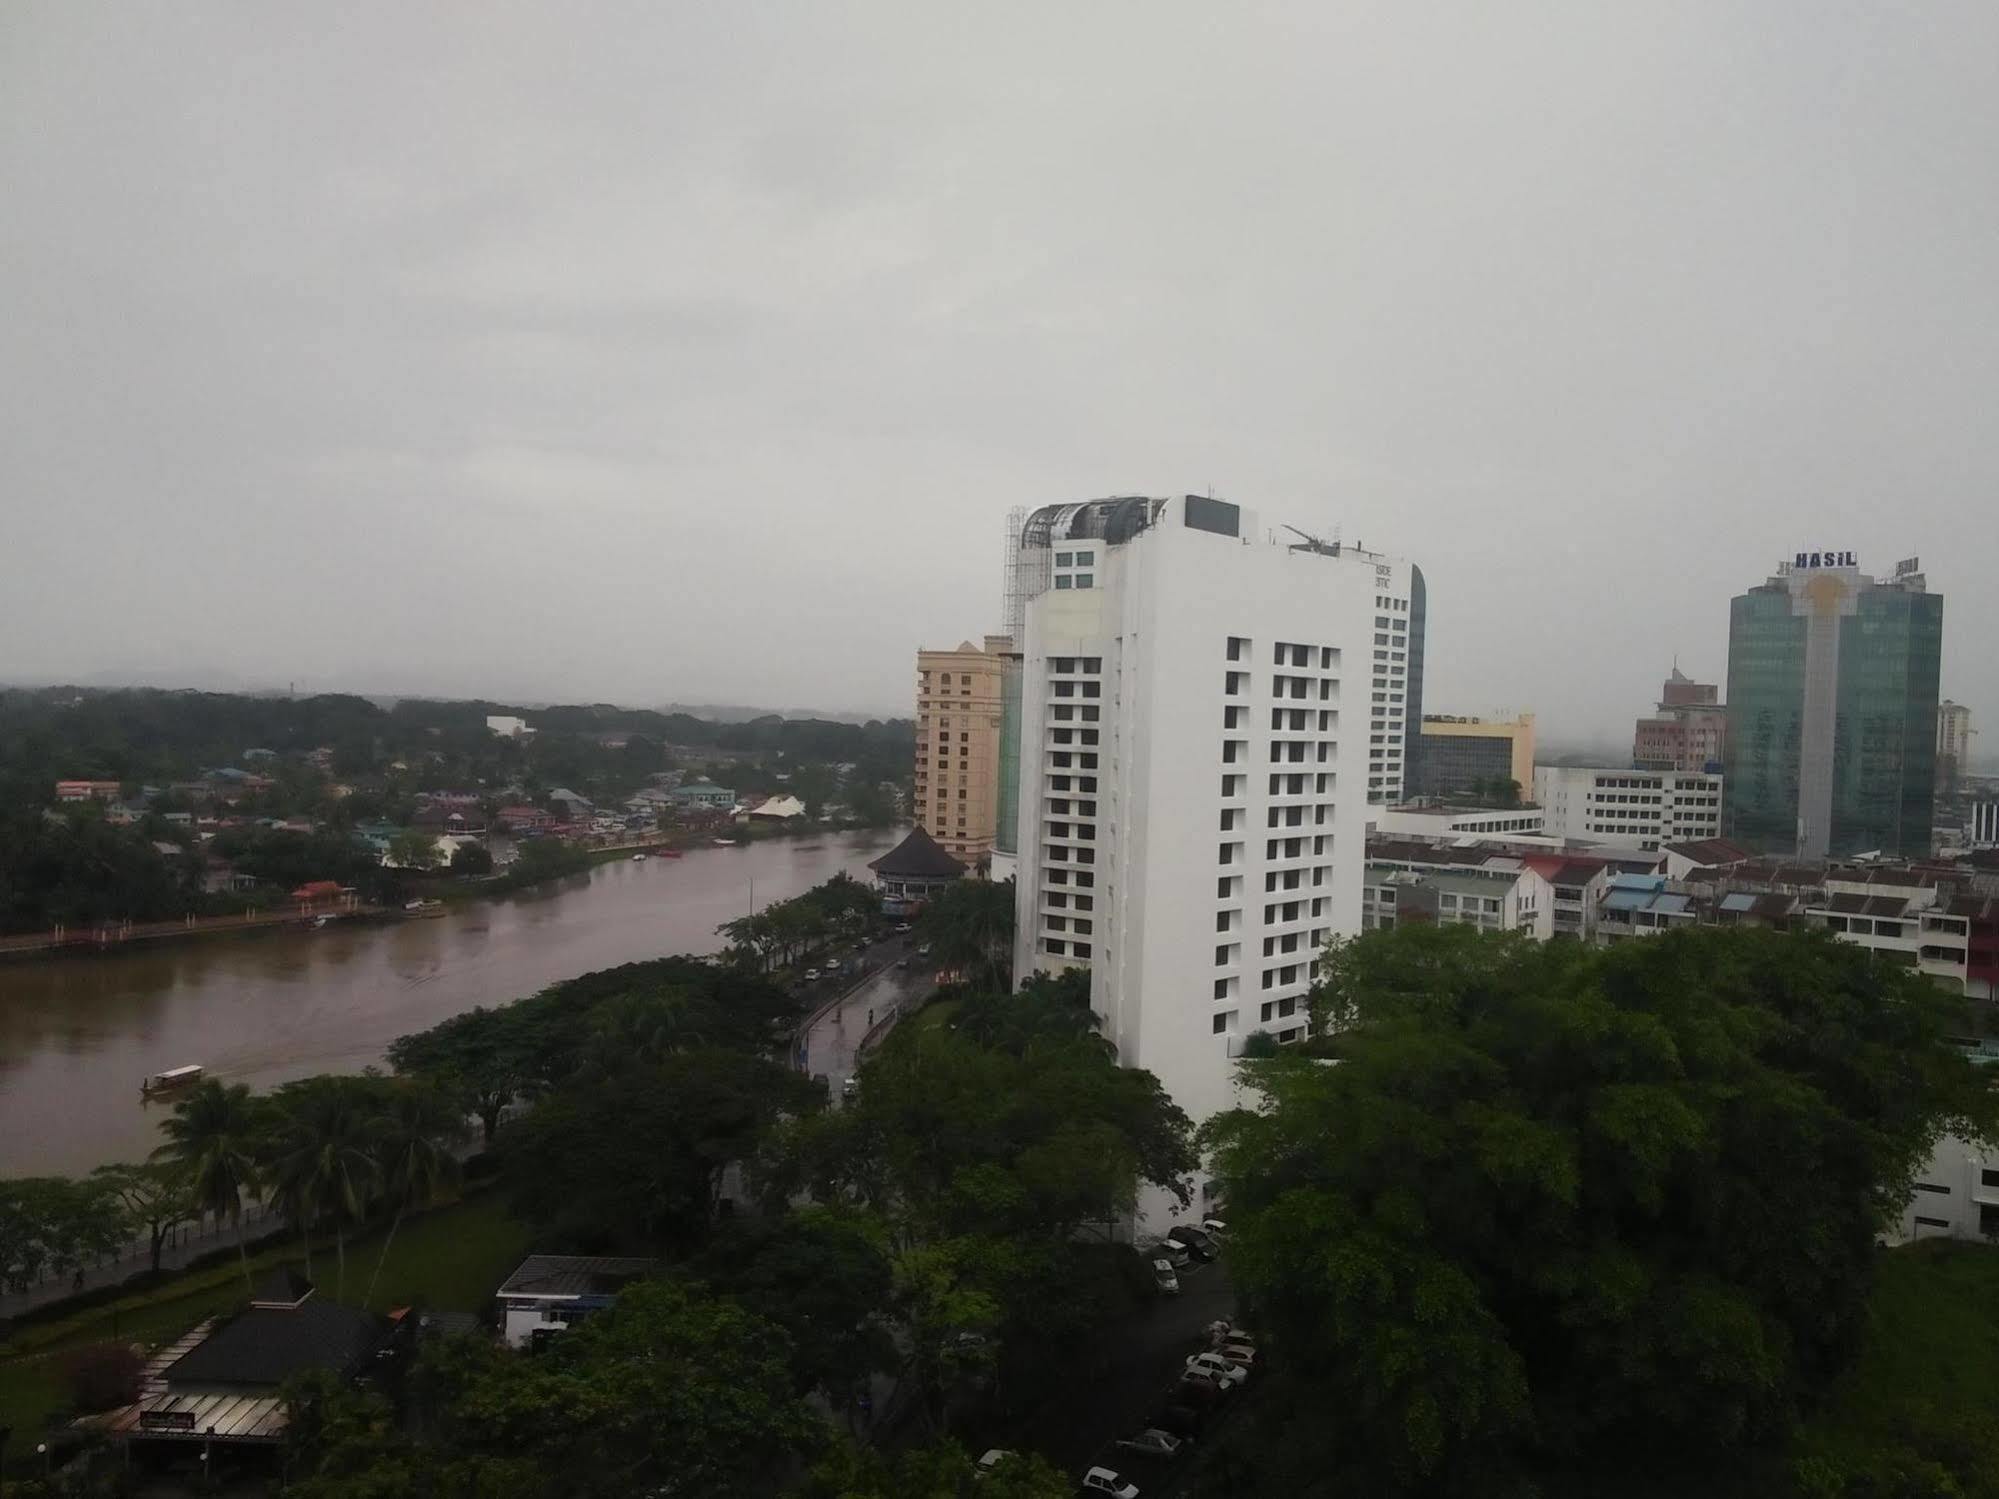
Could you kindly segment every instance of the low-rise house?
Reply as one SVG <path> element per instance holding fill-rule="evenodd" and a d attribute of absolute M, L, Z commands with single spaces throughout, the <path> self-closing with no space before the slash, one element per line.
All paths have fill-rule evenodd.
<path fill-rule="evenodd" d="M 60 780 L 55 785 L 55 797 L 58 802 L 116 801 L 120 794 L 120 782 L 113 780 Z"/>
<path fill-rule="evenodd" d="M 588 823 L 594 815 L 594 806 L 589 800 L 566 788 L 559 787 L 549 791 L 548 800 L 559 821 L 577 824 Z"/>
<path fill-rule="evenodd" d="M 501 806 L 496 815 L 497 820 L 515 834 L 535 834 L 545 832 L 554 825 L 555 819 L 549 812 L 531 805 L 521 805 Z"/>
<path fill-rule="evenodd" d="M 772 797 L 750 809 L 748 815 L 753 819 L 780 822 L 802 819 L 805 815 L 804 803 L 795 795 L 785 794 Z"/>
<path fill-rule="evenodd" d="M 610 1304 L 627 1285 L 656 1273 L 660 1265 L 655 1259 L 627 1257 L 544 1255 L 530 1255 L 495 1293 L 503 1313 L 503 1338 L 510 1347 L 520 1348 L 565 1329 Z"/>
<path fill-rule="evenodd" d="M 291 1377 L 317 1368 L 351 1380 L 394 1351 L 401 1322 L 315 1297 L 313 1284 L 291 1269 L 270 1272 L 255 1288 L 248 1306 L 227 1317 L 207 1320 L 152 1358 L 142 1374 L 140 1398 L 130 1405 L 76 1422 L 122 1443 L 199 1445 L 206 1456 L 218 1445 L 274 1447 L 283 1440 L 288 1419 L 280 1387 Z"/>
<path fill-rule="evenodd" d="M 735 805 L 737 798 L 734 791 L 704 779 L 673 787 L 669 793 L 672 802 L 683 807 L 725 810 Z"/>
<path fill-rule="evenodd" d="M 488 715 L 485 720 L 486 727 L 489 733 L 502 737 L 519 738 L 534 732 L 525 719 L 517 716 L 503 715 Z"/>

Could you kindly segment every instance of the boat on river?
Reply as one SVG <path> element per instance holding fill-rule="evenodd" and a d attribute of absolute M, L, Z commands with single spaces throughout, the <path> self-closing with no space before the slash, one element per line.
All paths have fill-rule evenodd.
<path fill-rule="evenodd" d="M 142 1094 L 149 1095 L 167 1092 L 193 1085 L 203 1077 L 206 1068 L 199 1064 L 189 1064 L 163 1071 L 149 1077 L 142 1082 Z"/>
<path fill-rule="evenodd" d="M 648 858 L 647 852 L 641 851 L 633 854 L 631 857 L 631 862 L 646 862 Z"/>
<path fill-rule="evenodd" d="M 434 899 L 430 900 L 415 899 L 406 903 L 403 909 L 403 917 L 412 919 L 436 917 L 440 917 L 446 914 L 446 907 L 443 901 Z"/>

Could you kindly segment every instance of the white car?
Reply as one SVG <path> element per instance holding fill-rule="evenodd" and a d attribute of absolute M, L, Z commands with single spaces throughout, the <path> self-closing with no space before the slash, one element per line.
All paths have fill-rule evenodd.
<path fill-rule="evenodd" d="M 1204 1375 L 1225 1388 L 1231 1388 L 1245 1383 L 1248 1378 L 1248 1370 L 1225 1358 L 1219 1353 L 1205 1352 L 1192 1355 L 1186 1359 L 1184 1366 L 1187 1373 Z"/>
<path fill-rule="evenodd" d="M 808 982 L 817 982 L 821 976 L 818 968 L 814 967 L 806 970 L 804 974 L 804 979 Z"/>
<path fill-rule="evenodd" d="M 1116 1445 L 1121 1448 L 1138 1454 L 1155 1457 L 1172 1458 L 1178 1455 L 1185 1444 L 1181 1438 L 1159 1428 L 1148 1428 L 1131 1437 L 1120 1439 Z"/>
<path fill-rule="evenodd" d="M 1254 1369 L 1261 1359 L 1261 1355 L 1253 1345 L 1230 1340 L 1215 1350 L 1219 1356 L 1245 1369 Z"/>
<path fill-rule="evenodd" d="M 1200 1226 L 1203 1231 L 1218 1241 L 1225 1240 L 1227 1232 L 1227 1222 L 1219 1218 L 1208 1218 L 1203 1220 Z"/>
<path fill-rule="evenodd" d="M 1083 1476 L 1081 1487 L 1086 1493 L 1111 1495 L 1116 1499 L 1137 1499 L 1140 1491 L 1136 1485 L 1125 1480 L 1116 1471 L 1102 1467 L 1090 1467 Z"/>
<path fill-rule="evenodd" d="M 1151 1262 L 1156 1287 L 1161 1293 L 1171 1295 L 1178 1294 L 1180 1287 L 1173 1263 L 1161 1256 Z"/>
<path fill-rule="evenodd" d="M 976 1461 L 974 1478 L 982 1480 L 991 1475 L 996 1468 L 1014 1455 L 1008 1449 L 989 1449 Z"/>

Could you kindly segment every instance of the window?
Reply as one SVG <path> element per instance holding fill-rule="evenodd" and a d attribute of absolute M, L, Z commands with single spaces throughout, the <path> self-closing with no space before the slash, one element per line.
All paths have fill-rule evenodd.
<path fill-rule="evenodd" d="M 1073 565 L 1074 559 L 1074 554 L 1070 552 L 1057 552 L 1054 559 L 1054 565 L 1058 567 L 1068 567 Z"/>
<path fill-rule="evenodd" d="M 1922 1182 L 1917 1182 L 1914 1187 L 1916 1191 L 1949 1196 L 1950 1188 L 1946 1186 Z"/>
<path fill-rule="evenodd" d="M 1059 590 L 1072 589 L 1072 577 L 1066 573 L 1055 576 L 1054 583 L 1055 588 Z"/>
<path fill-rule="evenodd" d="M 1236 1028 L 1236 1011 L 1227 1011 L 1215 1014 L 1212 1018 L 1212 1034 L 1223 1034 Z"/>
<path fill-rule="evenodd" d="M 1089 589 L 1093 587 L 1093 575 L 1089 573 L 1076 573 L 1075 578 L 1075 588 L 1080 589 Z"/>
<path fill-rule="evenodd" d="M 1951 1226 L 1947 1220 L 1917 1215 L 1914 1219 L 1915 1224 L 1919 1226 L 1947 1229 Z"/>

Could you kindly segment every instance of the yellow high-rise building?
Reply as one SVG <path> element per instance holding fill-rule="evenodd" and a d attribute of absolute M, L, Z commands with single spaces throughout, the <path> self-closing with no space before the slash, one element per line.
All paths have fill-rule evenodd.
<path fill-rule="evenodd" d="M 917 726 L 914 775 L 914 819 L 948 852 L 969 866 L 981 865 L 991 856 L 998 810 L 1003 654 L 1012 648 L 1008 636 L 986 636 L 983 649 L 967 641 L 955 649 L 918 651 Z"/>

